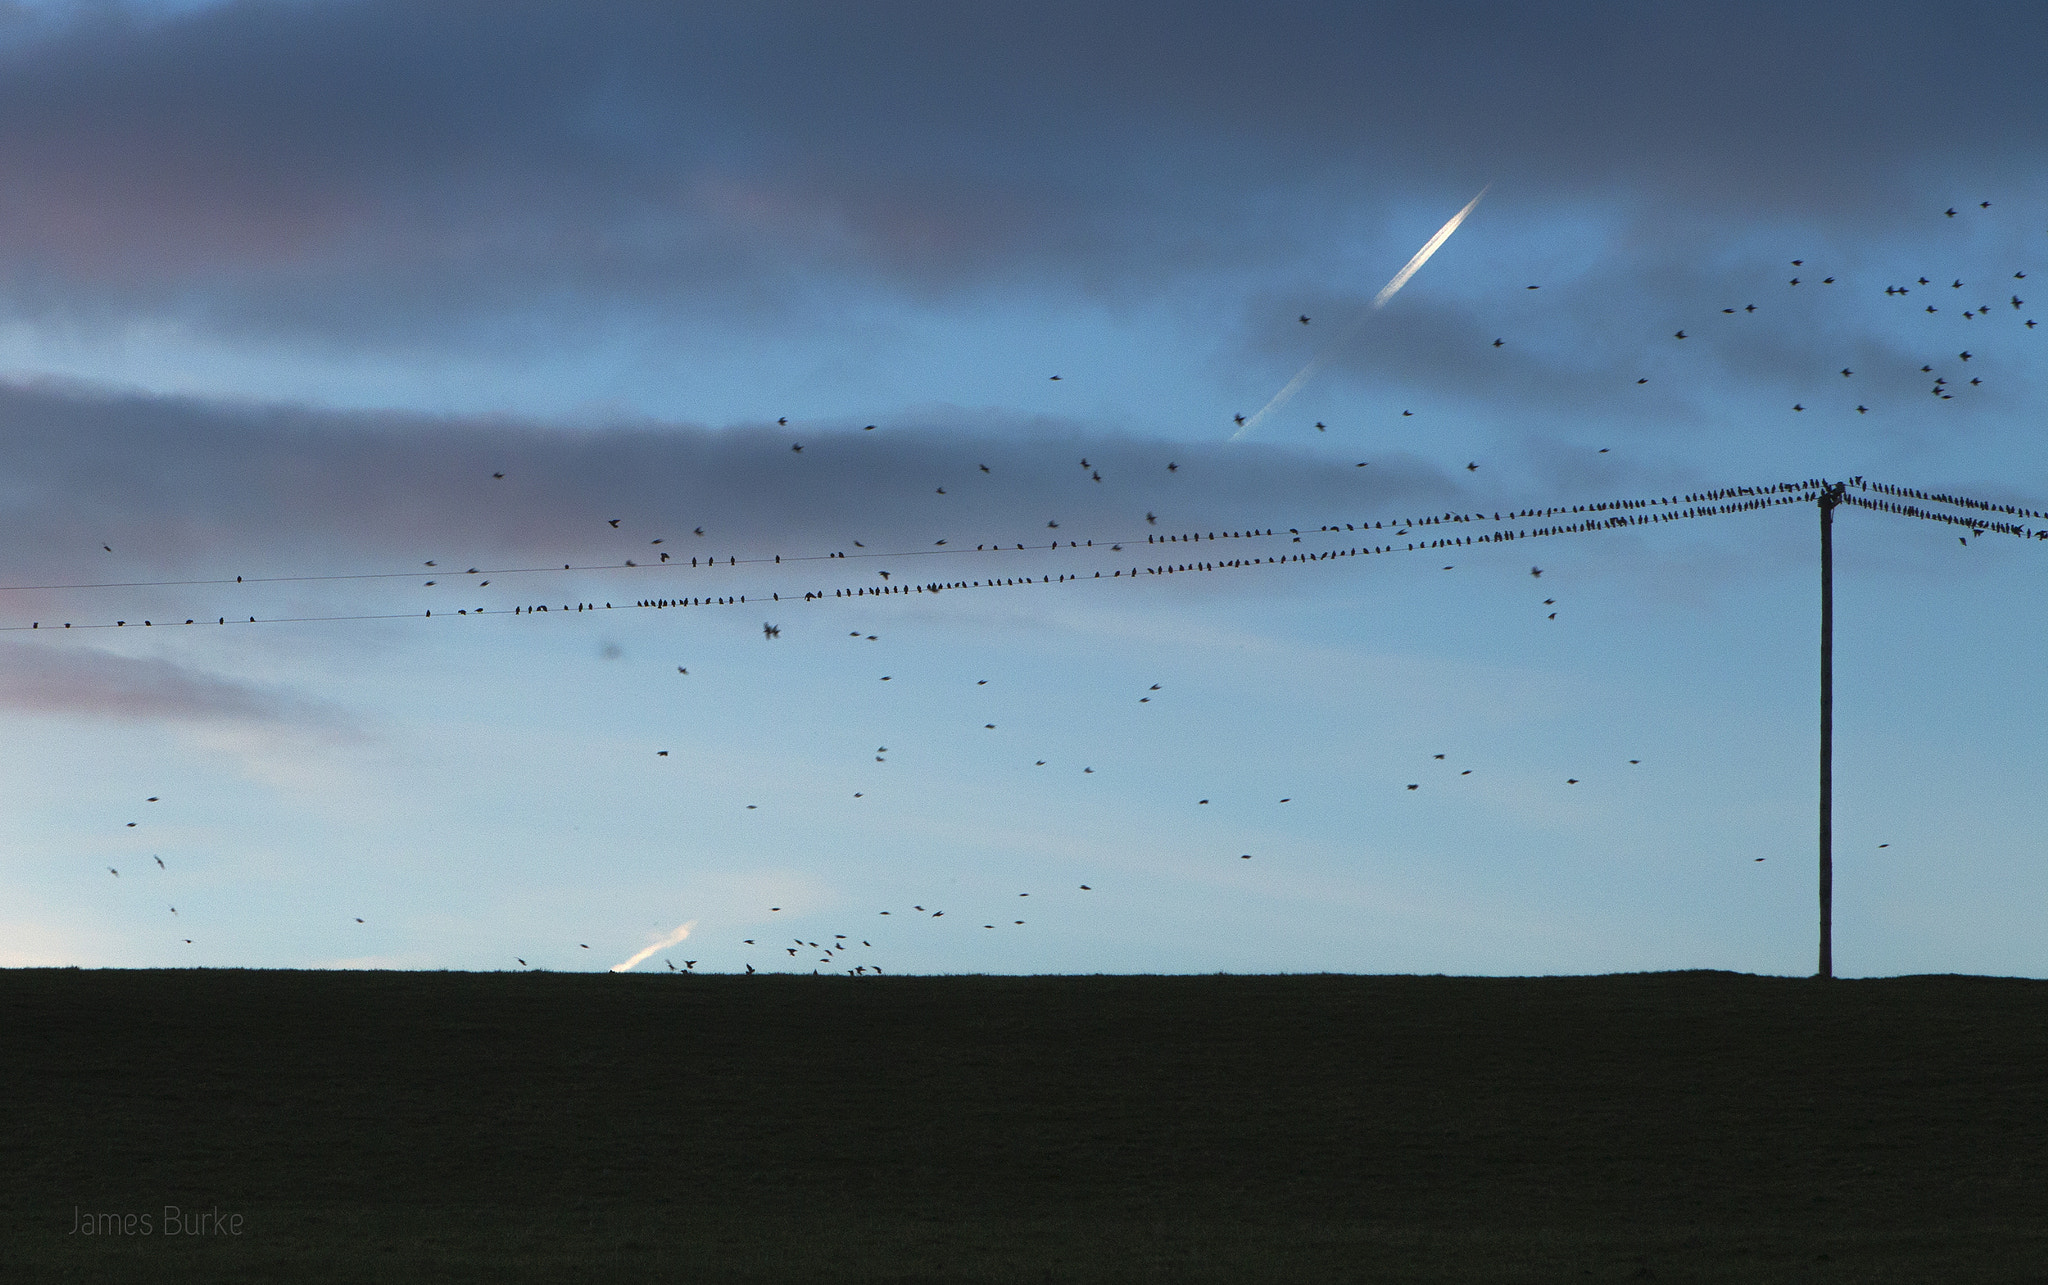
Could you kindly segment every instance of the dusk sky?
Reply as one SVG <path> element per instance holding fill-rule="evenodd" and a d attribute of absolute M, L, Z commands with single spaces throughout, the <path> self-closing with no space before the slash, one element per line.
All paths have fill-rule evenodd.
<path fill-rule="evenodd" d="M 1576 973 L 1700 967 L 1801 975 L 1814 967 L 1819 523 L 1813 503 L 1514 542 L 1406 547 L 1582 519 L 1514 520 L 1518 512 L 1850 477 L 2048 511 L 2048 12 L 2037 5 L 432 4 L 7 4 L 0 19 L 0 965 L 609 969 L 676 935 L 635 966 L 706 971 Z M 1836 971 L 2048 973 L 2048 542 L 1844 507 L 1836 517 Z M 1467 220 L 1382 308 L 1374 296 L 1482 188 Z M 1314 359 L 1298 395 L 1238 432 Z"/>

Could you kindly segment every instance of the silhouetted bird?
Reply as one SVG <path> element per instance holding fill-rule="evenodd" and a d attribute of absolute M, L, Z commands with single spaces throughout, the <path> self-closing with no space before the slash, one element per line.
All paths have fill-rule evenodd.
<path fill-rule="evenodd" d="M 764 638 L 771 639 L 779 637 L 780 631 L 778 626 L 764 622 L 763 626 Z"/>
<path fill-rule="evenodd" d="M 1310 318 L 1306 315 L 1300 315 L 1298 318 L 1299 323 L 1305 325 L 1310 324 Z"/>
<path fill-rule="evenodd" d="M 617 528 L 620 523 L 620 519 L 612 519 L 608 521 L 610 527 Z"/>

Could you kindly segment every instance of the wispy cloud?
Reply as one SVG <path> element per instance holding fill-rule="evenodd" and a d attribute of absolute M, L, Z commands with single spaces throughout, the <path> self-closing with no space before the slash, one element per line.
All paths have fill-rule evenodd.
<path fill-rule="evenodd" d="M 237 727 L 300 727 L 332 732 L 347 729 L 350 720 L 335 707 L 284 690 L 204 672 L 165 659 L 131 657 L 70 643 L 55 645 L 16 642 L 0 644 L 0 708 L 27 714 Z"/>

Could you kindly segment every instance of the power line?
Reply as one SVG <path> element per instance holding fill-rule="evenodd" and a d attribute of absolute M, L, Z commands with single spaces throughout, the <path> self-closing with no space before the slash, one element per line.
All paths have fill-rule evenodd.
<path fill-rule="evenodd" d="M 679 554 L 664 562 L 643 564 L 628 560 L 616 563 L 470 568 L 456 573 L 433 568 L 434 575 L 493 576 L 631 571 L 648 572 L 813 562 L 964 556 L 1126 545 L 1193 542 L 1208 539 L 1261 539 L 1300 535 L 1302 529 L 1267 527 L 1237 531 L 1143 532 L 1129 536 L 1058 540 L 1045 543 L 985 542 L 970 550 L 963 545 L 886 551 L 865 550 L 748 556 L 692 555 L 686 568 Z M 1624 499 L 1520 509 L 1431 514 L 1353 523 L 1361 529 L 1369 523 L 1374 529 L 1548 519 L 1552 517 L 1649 510 L 1814 489 L 1820 483 L 1810 480 L 1796 483 L 1726 487 L 1674 496 Z M 264 576 L 224 576 L 207 578 L 0 585 L 0 592 L 57 591 L 347 582 L 422 578 L 424 571 L 408 570 L 349 573 L 299 573 Z M 1318 530 L 1334 530 L 1338 524 L 1326 524 Z"/>
<path fill-rule="evenodd" d="M 1367 544 L 1308 552 L 1109 568 L 1109 575 L 1066 572 L 1038 576 L 987 578 L 815 589 L 792 595 L 791 602 L 941 593 L 954 590 L 1020 587 L 1093 579 L 1134 579 L 1140 575 L 1165 575 L 1281 566 L 1394 553 L 1427 552 L 1591 532 L 1752 511 L 1815 499 L 1818 484 L 1789 483 L 1763 487 L 1736 487 L 1669 497 L 1523 509 L 1491 515 L 1450 513 L 1403 520 L 1348 524 L 1343 532 L 1328 524 L 1308 537 L 1288 533 L 1294 542 L 1317 535 L 1395 531 L 1396 538 L 1461 524 L 1505 522 L 1513 514 L 1574 517 L 1577 521 L 1533 527 L 1506 526 L 1474 535 L 1442 535 L 1395 544 Z M 733 594 L 644 599 L 625 604 L 585 602 L 440 609 L 441 618 L 581 613 L 598 610 L 691 608 L 782 601 L 777 590 L 766 595 Z M 377 612 L 321 615 L 217 618 L 214 626 L 362 621 L 434 618 L 434 609 L 417 612 Z M 128 620 L 53 623 L 53 631 L 203 626 L 203 618 L 156 622 L 152 616 L 135 623 Z M 1176 545 L 1266 537 L 1265 531 L 1152 535 L 1148 551 Z M 41 621 L 26 625 L 0 626 L 0 632 L 41 631 Z M 1106 547 L 1070 540 L 1068 549 Z M 770 559 L 750 559 L 756 566 Z"/>
<path fill-rule="evenodd" d="M 1339 534 L 1405 537 L 1475 525 L 1493 528 L 1473 534 L 1439 534 L 1400 543 L 1376 543 L 1246 558 L 1200 558 L 1079 572 L 832 587 L 793 593 L 789 602 L 934 594 L 958 590 L 1002 588 L 1284 566 L 1397 553 L 1428 552 L 1612 530 L 1749 512 L 1818 500 L 1829 484 L 1819 481 L 1728 487 L 1676 495 L 1471 513 L 1456 512 L 1325 525 L 1303 535 L 1298 528 L 1148 534 L 1143 549 L 1152 552 L 1181 545 L 1286 538 L 1293 542 Z M 765 595 L 740 593 L 649 598 L 623 604 L 586 602 L 439 609 L 441 618 L 583 613 L 597 610 L 690 608 L 784 602 L 777 589 Z M 1838 502 L 1873 511 L 2024 538 L 2048 540 L 2048 531 L 1997 519 L 1958 516 L 1845 491 Z M 434 608 L 416 612 L 375 612 L 290 616 L 216 616 L 215 625 L 301 624 L 434 618 Z M 880 558 L 954 553 L 1011 554 L 1042 549 L 1122 551 L 1123 542 L 1089 540 L 1003 547 L 860 553 L 853 557 Z M 81 585 L 74 588 L 151 587 L 415 578 L 418 572 L 334 576 L 287 576 L 252 579 L 143 582 L 131 585 Z M 2017 506 L 1857 480 L 1843 485 L 1888 495 L 1909 495 L 1979 511 L 2041 516 Z M 152 617 L 139 621 L 60 622 L 49 626 L 55 631 L 204 626 L 201 617 L 158 622 Z M 726 558 L 725 568 L 849 559 L 836 553 L 790 557 Z M 656 570 L 629 563 L 624 566 L 564 566 L 563 571 Z M 0 627 L 0 632 L 42 631 L 41 621 Z M 1519 526 L 1515 520 L 1546 519 L 1546 525 Z"/>

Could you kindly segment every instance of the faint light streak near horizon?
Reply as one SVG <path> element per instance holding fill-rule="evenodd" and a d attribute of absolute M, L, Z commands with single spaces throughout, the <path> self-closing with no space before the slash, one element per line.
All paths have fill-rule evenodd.
<path fill-rule="evenodd" d="M 698 921 L 692 920 L 679 926 L 666 936 L 643 949 L 622 962 L 611 967 L 608 971 L 616 973 L 628 971 L 658 952 L 680 943 L 688 937 Z"/>

